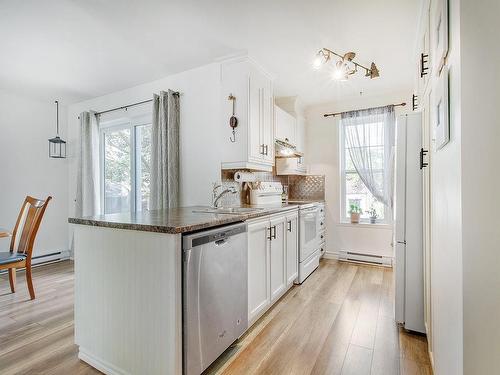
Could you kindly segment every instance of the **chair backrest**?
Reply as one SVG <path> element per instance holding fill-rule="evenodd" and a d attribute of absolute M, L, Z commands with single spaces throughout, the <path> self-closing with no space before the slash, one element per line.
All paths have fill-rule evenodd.
<path fill-rule="evenodd" d="M 47 206 L 52 197 L 50 195 L 45 201 L 28 196 L 27 196 L 24 201 L 22 206 L 13 231 L 11 239 L 10 248 L 10 252 L 26 253 L 28 262 L 31 258 L 33 249 L 33 244 L 39 227 Z"/>

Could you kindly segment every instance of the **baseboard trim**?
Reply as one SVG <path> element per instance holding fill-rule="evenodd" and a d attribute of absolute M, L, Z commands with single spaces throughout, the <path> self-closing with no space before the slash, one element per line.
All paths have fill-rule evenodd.
<path fill-rule="evenodd" d="M 322 257 L 325 259 L 339 260 L 339 256 L 337 252 L 330 252 L 326 251 L 323 255 Z"/>
<path fill-rule="evenodd" d="M 112 375 L 129 375 L 131 374 L 115 366 L 108 362 L 96 357 L 90 353 L 80 346 L 79 349 L 78 358 L 83 361 L 87 363 L 91 366 L 105 374 Z"/>

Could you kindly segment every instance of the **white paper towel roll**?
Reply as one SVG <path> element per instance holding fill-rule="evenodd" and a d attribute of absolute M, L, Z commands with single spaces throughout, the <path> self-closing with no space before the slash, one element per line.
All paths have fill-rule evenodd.
<path fill-rule="evenodd" d="M 243 183 L 244 182 L 252 182 L 256 180 L 256 176 L 252 173 L 250 172 L 240 171 L 236 171 L 234 175 L 234 180 L 237 182 Z"/>

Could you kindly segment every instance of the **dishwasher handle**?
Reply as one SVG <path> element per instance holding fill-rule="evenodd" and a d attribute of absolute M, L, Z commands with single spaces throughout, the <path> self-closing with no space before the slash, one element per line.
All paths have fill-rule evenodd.
<path fill-rule="evenodd" d="M 247 231 L 247 227 L 246 223 L 237 223 L 239 224 L 230 225 L 214 229 L 196 233 L 184 235 L 183 238 L 183 249 L 186 250 L 209 243 L 214 242 L 218 245 L 222 245 L 228 238 Z"/>

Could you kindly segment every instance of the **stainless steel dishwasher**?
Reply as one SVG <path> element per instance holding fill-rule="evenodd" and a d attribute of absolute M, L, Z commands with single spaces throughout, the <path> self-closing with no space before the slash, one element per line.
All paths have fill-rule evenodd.
<path fill-rule="evenodd" d="M 247 227 L 245 222 L 183 236 L 183 372 L 187 375 L 199 375 L 214 361 L 237 339 L 244 333 L 248 326 L 247 269 Z"/>

